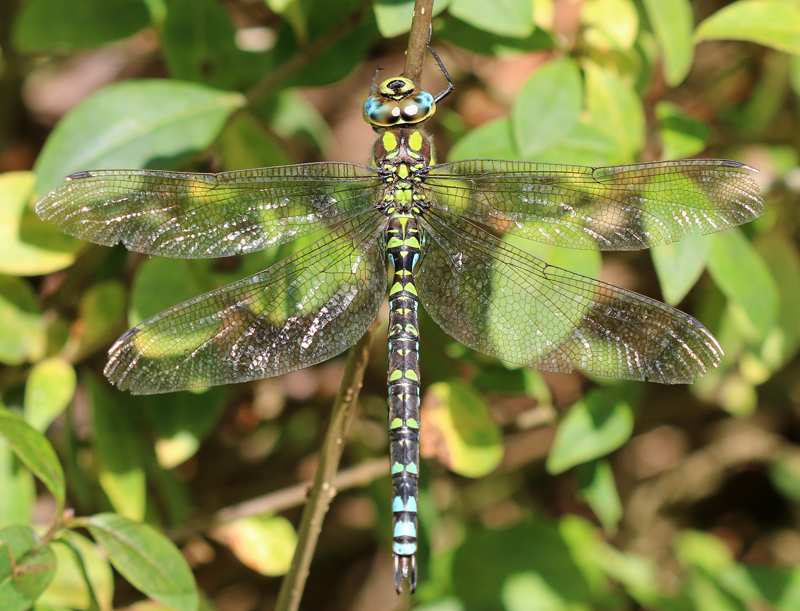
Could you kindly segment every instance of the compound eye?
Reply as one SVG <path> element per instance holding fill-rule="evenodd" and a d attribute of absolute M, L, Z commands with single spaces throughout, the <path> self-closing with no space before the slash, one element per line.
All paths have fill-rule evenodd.
<path fill-rule="evenodd" d="M 433 114 L 434 110 L 434 101 L 432 96 L 426 92 L 421 92 L 413 97 L 400 102 L 400 111 L 404 122 L 413 123 L 423 121 Z"/>
<path fill-rule="evenodd" d="M 375 96 L 372 96 L 365 102 L 363 115 L 366 122 L 372 125 L 383 127 L 394 125 L 400 120 L 401 111 L 396 102 L 390 101 L 384 101 Z"/>

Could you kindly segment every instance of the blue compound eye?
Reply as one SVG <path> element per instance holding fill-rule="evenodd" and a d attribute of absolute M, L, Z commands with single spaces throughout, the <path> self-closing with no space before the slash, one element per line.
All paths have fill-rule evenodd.
<path fill-rule="evenodd" d="M 393 125 L 397 123 L 401 120 L 401 111 L 397 102 L 390 100 L 386 100 L 382 99 L 378 96 L 370 96 L 365 103 L 363 115 L 366 122 L 376 126 L 384 127 Z"/>
<path fill-rule="evenodd" d="M 427 92 L 422 91 L 416 95 L 400 102 L 400 113 L 404 122 L 410 123 L 414 123 L 422 121 L 430 117 L 435 110 L 435 103 L 433 97 Z"/>

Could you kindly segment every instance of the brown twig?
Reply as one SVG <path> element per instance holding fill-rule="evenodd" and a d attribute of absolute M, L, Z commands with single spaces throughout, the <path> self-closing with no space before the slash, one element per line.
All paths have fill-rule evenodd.
<path fill-rule="evenodd" d="M 407 50 L 403 75 L 415 83 L 418 88 L 421 83 L 421 77 L 428 40 L 429 40 L 432 16 L 433 0 L 416 0 Z"/>
<path fill-rule="evenodd" d="M 336 492 L 333 482 L 340 460 L 347 431 L 353 416 L 370 350 L 378 324 L 377 319 L 361 340 L 350 350 L 342 382 L 334 404 L 331 421 L 323 445 L 315 479 L 302 515 L 298 532 L 298 541 L 291 567 L 282 583 L 276 606 L 277 611 L 294 611 L 298 609 L 308 574 L 310 565 L 325 515 Z"/>

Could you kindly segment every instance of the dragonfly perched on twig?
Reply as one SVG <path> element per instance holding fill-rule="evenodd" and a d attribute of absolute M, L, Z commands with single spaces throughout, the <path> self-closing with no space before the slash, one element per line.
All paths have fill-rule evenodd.
<path fill-rule="evenodd" d="M 763 204 L 750 167 L 732 160 L 702 159 L 594 167 L 488 160 L 434 163 L 431 140 L 421 127 L 453 87 L 446 70 L 432 49 L 449 86 L 435 97 L 401 76 L 373 85 L 363 116 L 376 132 L 371 164 L 315 163 L 209 174 L 146 170 L 95 170 L 75 173 L 37 205 L 37 214 L 73 236 L 108 246 L 121 242 L 132 251 L 174 258 L 225 257 L 269 248 L 327 229 L 326 236 L 266 270 L 163 311 L 130 329 L 111 347 L 105 373 L 112 383 L 135 394 L 159 393 L 273 377 L 324 361 L 350 348 L 373 323 L 387 294 L 387 263 L 395 270 L 388 289 L 390 303 L 388 393 L 396 589 L 409 579 L 411 592 L 417 584 L 417 480 L 419 467 L 420 391 L 418 304 L 451 336 L 477 351 L 514 363 L 554 372 L 582 369 L 600 376 L 671 384 L 691 382 L 718 364 L 723 350 L 698 320 L 654 299 L 549 265 L 496 237 L 504 233 L 576 249 L 635 250 L 672 242 L 695 229 L 707 234 L 745 223 L 763 214 Z"/>

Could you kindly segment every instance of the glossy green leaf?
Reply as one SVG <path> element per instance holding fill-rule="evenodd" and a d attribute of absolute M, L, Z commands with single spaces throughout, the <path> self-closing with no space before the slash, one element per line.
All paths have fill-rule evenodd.
<path fill-rule="evenodd" d="M 573 130 L 578 121 L 581 108 L 582 92 L 580 71 L 576 62 L 571 59 L 565 58 L 548 62 L 535 72 L 523 87 L 515 102 L 512 114 L 514 139 L 519 152 L 525 160 L 557 143 Z"/>
<path fill-rule="evenodd" d="M 608 135 L 598 128 L 583 121 L 579 121 L 570 133 L 566 134 L 560 141 L 539 153 L 530 156 L 529 161 L 552 163 L 577 164 L 595 167 L 620 163 L 627 159 L 617 146 L 616 139 Z"/>
<path fill-rule="evenodd" d="M 42 223 L 29 205 L 33 192 L 35 177 L 32 172 L 9 172 L 0 175 L 0 273 L 16 275 L 41 275 L 62 269 L 74 263 L 76 252 L 83 246 L 80 242 L 59 232 L 51 225 Z"/>
<path fill-rule="evenodd" d="M 468 477 L 480 477 L 489 473 L 497 467 L 503 455 L 500 429 L 494 420 L 483 397 L 466 384 L 455 382 L 439 382 L 430 386 L 425 396 L 426 422 L 427 430 L 441 441 L 437 447 L 440 459 L 448 468 L 461 475 Z"/>
<path fill-rule="evenodd" d="M 148 596 L 177 611 L 196 611 L 198 604 L 198 594 L 193 574 L 180 552 L 169 540 L 149 525 L 136 522 L 115 514 L 106 513 L 95 515 L 87 519 L 87 526 L 94 539 L 101 545 L 115 569 L 135 587 Z"/>
<path fill-rule="evenodd" d="M 130 36 L 150 24 L 150 14 L 143 0 L 82 0 L 78 3 L 71 0 L 27 0 L 21 7 L 14 29 L 14 43 L 20 51 L 31 53 L 68 53 L 94 47 Z"/>
<path fill-rule="evenodd" d="M 795 243 L 780 233 L 772 232 L 756 241 L 756 247 L 774 277 L 779 297 L 779 308 L 776 324 L 770 330 L 761 351 L 761 357 L 775 372 L 796 354 L 800 345 L 800 310 L 797 306 L 800 301 L 800 253 Z"/>
<path fill-rule="evenodd" d="M 51 545 L 57 559 L 57 566 L 54 578 L 37 602 L 41 605 L 47 605 L 57 608 L 64 608 L 86 610 L 90 609 L 92 591 L 97 601 L 100 611 L 111 611 L 114 588 L 114 577 L 111 567 L 99 547 L 87 538 L 74 531 L 66 531 Z M 91 590 L 86 580 L 87 576 L 91 585 Z"/>
<path fill-rule="evenodd" d="M 227 394 L 225 387 L 215 387 L 199 392 L 186 392 L 163 395 L 142 396 L 136 399 L 142 410 L 148 417 L 149 422 L 156 434 L 155 450 L 160 465 L 166 469 L 175 467 L 194 455 L 201 443 L 212 430 L 224 411 Z"/>
<path fill-rule="evenodd" d="M 378 33 L 373 12 L 364 12 L 365 5 L 360 0 L 337 0 L 337 2 L 316 2 L 310 5 L 305 5 L 305 24 L 301 30 L 294 24 L 285 23 L 278 33 L 278 39 L 273 50 L 274 65 L 279 66 L 296 59 L 297 54 L 302 54 L 307 47 L 324 36 L 329 37 L 324 52 L 324 61 L 314 61 L 297 71 L 284 83 L 285 87 L 321 86 L 337 82 L 352 72 L 366 55 Z M 360 15 L 360 19 L 344 28 L 342 22 L 349 15 L 353 16 Z"/>
<path fill-rule="evenodd" d="M 265 167 L 290 164 L 291 160 L 282 143 L 273 135 L 265 130 L 259 121 L 251 114 L 242 112 L 237 114 L 228 122 L 215 145 L 215 149 L 219 151 L 222 165 L 225 170 L 234 170 Z"/>
<path fill-rule="evenodd" d="M 579 492 L 580 496 L 587 502 L 603 526 L 604 531 L 609 535 L 613 536 L 617 531 L 617 527 L 623 513 L 622 505 L 616 485 L 611 467 L 607 460 L 601 459 L 579 465 L 577 469 Z"/>
<path fill-rule="evenodd" d="M 661 141 L 663 146 L 661 158 L 665 160 L 690 157 L 698 154 L 705 150 L 711 131 L 708 123 L 697 119 L 683 112 L 681 108 L 669 101 L 661 101 L 656 104 L 655 110 L 659 123 Z"/>
<path fill-rule="evenodd" d="M 500 529 L 478 528 L 467 533 L 452 560 L 453 591 L 462 601 L 468 601 L 467 609 L 505 609 L 507 604 L 526 605 L 514 609 L 587 609 L 592 597 L 588 581 L 577 563 L 572 550 L 562 534 L 548 519 L 539 518 L 522 522 L 510 528 Z M 538 602 L 538 597 L 530 598 L 525 594 L 541 596 L 563 606 L 547 607 L 530 607 Z"/>
<path fill-rule="evenodd" d="M 159 258 L 155 257 L 145 261 L 139 269 L 135 278 L 131 298 L 130 325 L 134 325 L 161 311 L 198 295 L 216 288 L 209 272 L 214 263 L 213 261 L 193 261 Z"/>
<path fill-rule="evenodd" d="M 99 381 L 90 376 L 84 376 L 83 381 L 91 395 L 93 420 L 95 431 L 95 448 L 97 455 L 99 483 L 115 510 L 123 516 L 138 520 L 144 519 L 146 504 L 146 482 L 142 454 L 137 433 L 138 428 L 134 426 L 125 405 L 111 397 L 111 390 L 105 380 Z"/>
<path fill-rule="evenodd" d="M 277 576 L 286 574 L 290 567 L 297 543 L 297 535 L 290 521 L 281 516 L 255 516 L 236 520 L 214 530 L 214 537 L 226 544 L 242 563 L 263 575 Z"/>
<path fill-rule="evenodd" d="M 41 316 L 36 298 L 30 285 L 21 278 L 0 275 L 0 362 L 10 365 L 18 365 L 28 361 L 37 361 L 44 356 L 46 345 L 46 336 L 45 323 Z"/>
<path fill-rule="evenodd" d="M 55 571 L 55 556 L 49 545 L 41 545 L 38 535 L 29 527 L 18 525 L 0 530 L 0 608 L 4 611 L 25 611 L 29 609 L 51 581 Z"/>
<path fill-rule="evenodd" d="M 64 506 L 65 494 L 65 486 L 63 470 L 56 454 L 46 437 L 34 429 L 21 418 L 8 410 L 0 407 L 0 436 L 4 437 L 16 455 L 49 490 L 55 497 L 60 508 Z"/>
<path fill-rule="evenodd" d="M 696 41 L 719 39 L 745 40 L 755 42 L 789 53 L 800 54 L 800 4 L 791 0 L 746 0 L 733 3 L 713 14 L 699 25 L 695 34 Z"/>
<path fill-rule="evenodd" d="M 453 161 L 467 159 L 489 158 L 494 159 L 517 159 L 519 156 L 514 146 L 511 121 L 507 118 L 500 118 L 486 123 L 475 129 L 459 140 L 449 151 L 448 160 Z"/>
<path fill-rule="evenodd" d="M 25 420 L 38 431 L 44 432 L 51 423 L 69 404 L 75 392 L 77 379 L 75 371 L 72 365 L 62 358 L 58 357 L 53 357 L 37 363 L 33 368 L 26 383 L 24 400 Z"/>
<path fill-rule="evenodd" d="M 644 144 L 645 132 L 645 118 L 641 100 L 634 89 L 632 83 L 614 74 L 607 68 L 588 61 L 583 64 L 586 82 L 586 97 L 587 109 L 591 117 L 590 123 L 613 141 L 619 151 L 620 161 L 614 163 L 634 161 Z"/>
<path fill-rule="evenodd" d="M 262 77 L 266 69 L 266 56 L 262 53 L 248 53 L 238 48 L 235 43 L 235 28 L 223 4 L 213 0 L 166 0 L 167 13 L 162 32 L 164 54 L 168 70 L 174 78 L 204 84 L 222 89 L 235 89 L 244 88 L 254 84 L 255 78 Z"/>
<path fill-rule="evenodd" d="M 522 38 L 500 35 L 470 24 L 455 18 L 451 18 L 442 21 L 436 30 L 434 43 L 438 41 L 447 41 L 461 48 L 471 52 L 487 56 L 498 57 L 553 48 L 557 46 L 552 37 L 544 30 L 538 28 L 534 30 L 532 35 Z M 539 5 L 538 1 L 534 8 Z"/>
<path fill-rule="evenodd" d="M 79 331 L 77 338 L 73 327 L 73 338 L 77 343 L 74 347 L 75 361 L 100 350 L 106 351 L 108 347 L 127 326 L 126 299 L 126 293 L 125 288 L 119 280 L 106 280 L 97 282 L 81 295 L 78 311 Z"/>
<path fill-rule="evenodd" d="M 36 163 L 37 182 L 36 191 L 41 197 L 60 184 L 64 177 L 77 171 L 106 168 L 170 168 L 206 148 L 215 140 L 231 113 L 244 104 L 243 95 L 210 89 L 204 86 L 176 81 L 156 80 L 121 82 L 95 93 L 70 112 L 50 135 Z"/>
<path fill-rule="evenodd" d="M 547 471 L 552 474 L 559 474 L 576 465 L 607 455 L 622 446 L 629 438 L 633 430 L 633 410 L 629 402 L 618 393 L 609 389 L 601 388 L 593 391 L 580 401 L 571 407 L 568 413 L 559 425 L 554 442 L 546 463 Z"/>
<path fill-rule="evenodd" d="M 406 33 L 410 30 L 412 17 L 414 9 L 415 0 L 377 0 L 373 7 L 378 28 L 383 38 L 392 38 Z M 450 4 L 450 0 L 440 0 L 434 3 L 433 12 L 434 16 L 438 15 Z"/>
<path fill-rule="evenodd" d="M 650 251 L 665 301 L 669 304 L 677 306 L 696 283 L 705 268 L 712 245 L 710 240 L 698 233 L 692 233 L 684 236 L 676 242 L 654 248 Z"/>
<path fill-rule="evenodd" d="M 581 11 L 581 22 L 586 28 L 583 35 L 589 45 L 601 51 L 620 50 L 627 50 L 631 49 L 637 37 L 639 25 L 639 17 L 635 6 L 631 0 L 589 0 L 583 4 Z"/>
<path fill-rule="evenodd" d="M 481 0 L 451 0 L 448 13 L 480 29 L 502 35 L 523 38 L 529 36 L 533 31 L 533 8 L 530 0 L 496 0 L 488 3 Z"/>
<path fill-rule="evenodd" d="M 644 5 L 649 19 L 662 53 L 664 69 L 664 77 L 667 84 L 673 88 L 684 80 L 690 69 L 693 61 L 694 49 L 692 34 L 694 24 L 692 10 L 689 0 L 644 0 Z"/>
<path fill-rule="evenodd" d="M 0 528 L 15 524 L 30 524 L 33 509 L 36 499 L 36 491 L 34 479 L 30 472 L 16 457 L 10 446 L 4 438 L 0 437 L 0 488 L 3 492 L 0 496 Z"/>
<path fill-rule="evenodd" d="M 793 567 L 785 569 L 759 565 L 745 566 L 744 569 L 747 573 L 749 579 L 756 587 L 762 599 L 778 611 L 795 611 L 800 608 L 800 569 Z"/>
<path fill-rule="evenodd" d="M 708 270 L 715 282 L 727 298 L 742 307 L 749 321 L 763 338 L 775 322 L 778 310 L 778 290 L 773 277 L 765 262 L 738 228 L 711 235 L 712 246 L 708 262 Z"/>

